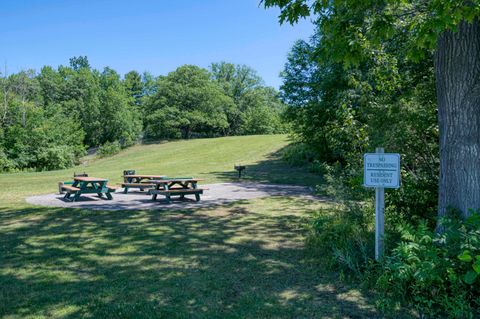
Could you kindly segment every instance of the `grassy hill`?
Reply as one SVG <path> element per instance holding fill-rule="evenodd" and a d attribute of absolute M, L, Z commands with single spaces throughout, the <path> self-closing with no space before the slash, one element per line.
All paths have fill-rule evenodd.
<path fill-rule="evenodd" d="M 247 164 L 247 179 L 267 182 L 313 184 L 319 179 L 301 168 L 291 168 L 279 159 L 279 151 L 290 142 L 285 135 L 272 136 L 252 136 L 182 141 L 135 146 L 111 158 L 93 160 L 82 166 L 71 169 L 51 172 L 4 174 L 0 176 L 0 318 L 306 318 L 379 317 L 371 299 L 356 288 L 339 282 L 335 274 L 328 273 L 309 258 L 304 246 L 306 229 L 302 226 L 313 211 L 330 207 L 327 201 L 297 197 L 277 196 L 240 201 L 220 206 L 183 210 L 93 211 L 86 209 L 55 208 L 28 205 L 23 201 L 27 195 L 57 191 L 57 181 L 70 179 L 74 171 L 110 178 L 113 184 L 120 182 L 123 169 L 135 169 L 139 172 L 183 176 L 190 175 L 205 178 L 207 183 L 235 180 L 234 163 Z"/>
<path fill-rule="evenodd" d="M 233 168 L 234 164 L 240 164 L 247 165 L 246 179 L 265 182 L 278 183 L 313 185 L 319 182 L 318 178 L 302 169 L 290 167 L 280 160 L 279 151 L 290 142 L 286 135 L 265 135 L 261 136 L 245 136 L 205 139 L 185 140 L 134 146 L 112 157 L 101 159 L 94 159 L 80 166 L 65 170 L 42 172 L 6 174 L 0 175 L 0 206 L 7 207 L 22 205 L 24 198 L 29 195 L 56 192 L 58 181 L 70 180 L 74 172 L 86 172 L 92 176 L 108 178 L 112 184 L 120 183 L 123 170 L 128 169 L 134 169 L 141 174 L 158 174 L 170 176 L 192 176 L 205 179 L 205 183 L 236 180 L 236 173 Z"/>

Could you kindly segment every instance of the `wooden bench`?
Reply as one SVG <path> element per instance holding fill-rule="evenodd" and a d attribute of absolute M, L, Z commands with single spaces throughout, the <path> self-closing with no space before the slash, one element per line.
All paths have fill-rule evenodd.
<path fill-rule="evenodd" d="M 75 194 L 81 189 L 76 187 L 68 185 L 62 185 L 62 191 L 66 192 L 68 194 L 66 194 L 65 198 L 69 197 L 67 195 L 74 194 Z"/>
<path fill-rule="evenodd" d="M 147 182 L 143 183 L 122 183 L 121 185 L 124 189 L 124 193 L 128 193 L 128 189 L 131 188 L 139 188 L 141 192 L 142 191 L 145 189 L 153 188 L 156 186 L 153 184 L 151 184 Z"/>
<path fill-rule="evenodd" d="M 147 182 L 145 183 L 123 183 L 121 184 L 123 188 L 124 187 L 137 188 L 142 187 L 146 188 L 150 187 L 154 187 L 155 185 Z"/>
<path fill-rule="evenodd" d="M 200 195 L 203 194 L 204 188 L 198 188 L 194 189 L 190 188 L 186 189 L 178 188 L 172 188 L 174 189 L 164 190 L 160 190 L 152 189 L 154 190 L 149 190 L 149 194 L 154 195 L 164 195 L 166 198 L 167 202 L 170 202 L 172 194 L 173 195 L 178 195 L 182 198 L 186 195 L 190 195 L 194 194 L 195 196 L 196 201 L 200 201 Z"/>

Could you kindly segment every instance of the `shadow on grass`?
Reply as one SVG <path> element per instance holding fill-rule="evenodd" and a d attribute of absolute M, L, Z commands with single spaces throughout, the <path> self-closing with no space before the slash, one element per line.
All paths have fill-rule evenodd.
<path fill-rule="evenodd" d="M 221 172 L 216 171 L 208 173 L 223 181 L 252 181 L 265 183 L 284 184 L 315 186 L 323 182 L 320 174 L 311 173 L 304 167 L 295 167 L 288 164 L 282 160 L 282 156 L 283 148 L 269 155 L 265 160 L 252 165 L 246 165 L 246 169 L 242 174 L 242 178 L 238 179 L 238 172 L 233 169 L 234 164 L 242 164 L 240 163 L 232 163 L 232 170 Z"/>
<path fill-rule="evenodd" d="M 244 201 L 218 207 L 214 210 L 204 209 L 177 211 L 95 211 L 68 209 L 30 208 L 22 210 L 0 209 L 0 240 L 2 251 L 0 255 L 0 317 L 7 316 L 17 317 L 36 316 L 74 318 L 263 318 L 267 317 L 288 318 L 346 317 L 353 318 L 370 318 L 379 316 L 366 297 L 336 281 L 322 269 L 308 261 L 303 246 L 302 230 L 298 226 L 302 221 L 300 200 L 291 198 L 266 199 L 273 210 L 259 213 L 255 203 Z"/>

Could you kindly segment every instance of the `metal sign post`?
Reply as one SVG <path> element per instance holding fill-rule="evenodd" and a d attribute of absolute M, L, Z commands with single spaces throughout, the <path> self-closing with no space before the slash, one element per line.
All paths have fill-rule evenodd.
<path fill-rule="evenodd" d="M 384 211 L 385 207 L 384 198 L 384 187 L 375 187 L 375 199 L 376 203 L 375 216 L 375 259 L 377 260 L 381 259 L 383 255 L 384 239 Z M 384 148 L 376 148 L 376 154 L 384 153 Z"/>
<path fill-rule="evenodd" d="M 377 260 L 382 259 L 384 247 L 384 212 L 385 208 L 384 193 L 385 188 L 399 188 L 400 184 L 400 154 L 384 153 L 384 148 L 376 148 L 376 153 L 364 154 L 364 187 L 375 187 L 375 200 L 376 204 L 375 215 L 375 259 Z"/>

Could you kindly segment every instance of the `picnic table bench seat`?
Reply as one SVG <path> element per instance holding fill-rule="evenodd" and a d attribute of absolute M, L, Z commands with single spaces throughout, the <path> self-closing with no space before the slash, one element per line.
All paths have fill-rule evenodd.
<path fill-rule="evenodd" d="M 126 187 L 135 188 L 142 187 L 146 188 L 150 187 L 154 187 L 156 185 L 146 182 L 142 182 L 140 183 L 121 183 L 122 187 Z"/>
<path fill-rule="evenodd" d="M 62 188 L 62 190 L 67 192 L 70 193 L 75 193 L 79 191 L 80 189 L 80 188 L 69 185 L 63 185 Z"/>
<path fill-rule="evenodd" d="M 182 188 L 172 188 L 174 189 L 163 190 L 159 189 L 155 189 L 149 190 L 149 194 L 153 195 L 153 197 L 155 200 L 157 195 L 164 195 L 168 203 L 169 202 L 171 201 L 171 196 L 174 195 L 178 195 L 182 198 L 186 195 L 195 195 L 195 197 L 196 201 L 200 201 L 200 195 L 204 193 L 202 192 L 206 189 L 198 188 L 194 188 L 196 189 L 190 188 L 186 189 Z"/>
<path fill-rule="evenodd" d="M 203 191 L 208 189 L 201 188 L 193 189 L 188 189 L 175 188 L 171 189 L 165 190 L 160 190 L 152 189 L 154 190 L 149 190 L 149 194 L 165 194 L 169 193 L 174 194 L 194 194 L 196 193 L 203 194 Z"/>

